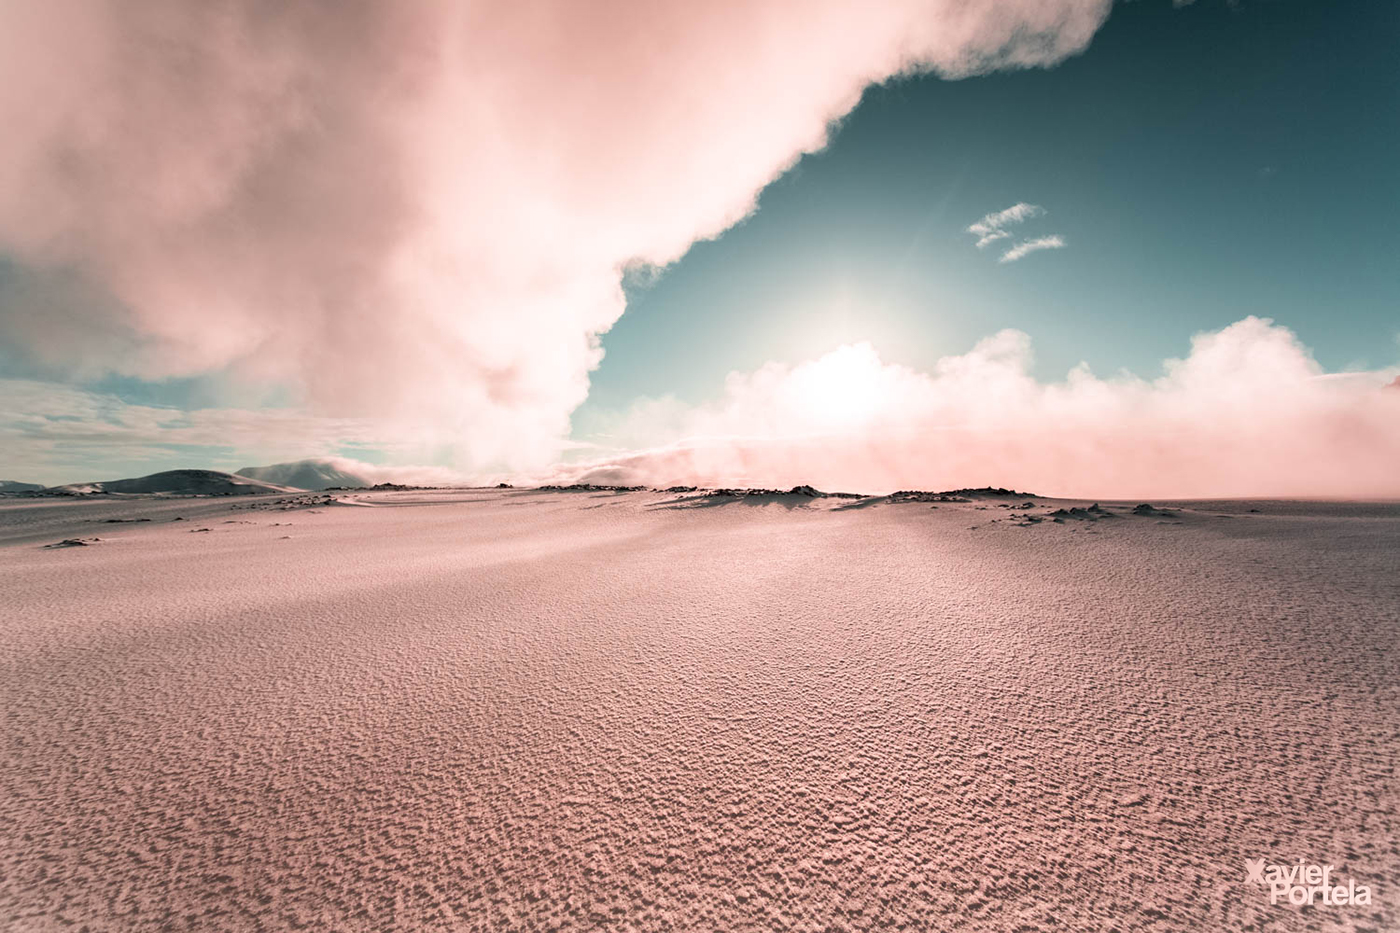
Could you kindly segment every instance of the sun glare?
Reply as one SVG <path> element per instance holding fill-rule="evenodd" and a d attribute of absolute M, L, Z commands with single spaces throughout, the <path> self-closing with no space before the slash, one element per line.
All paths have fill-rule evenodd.
<path fill-rule="evenodd" d="M 840 347 L 811 362 L 802 365 L 794 373 L 793 383 L 799 395 L 798 402 L 805 421 L 812 425 L 831 428 L 850 428 L 872 420 L 877 414 L 885 397 L 882 365 L 876 350 L 868 343 Z"/>

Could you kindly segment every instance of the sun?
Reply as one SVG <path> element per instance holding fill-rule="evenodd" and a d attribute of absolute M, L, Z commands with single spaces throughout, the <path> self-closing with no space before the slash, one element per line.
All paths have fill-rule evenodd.
<path fill-rule="evenodd" d="M 845 430 L 873 421 L 885 407 L 889 397 L 887 371 L 874 347 L 868 343 L 841 346 L 817 359 L 800 365 L 793 372 L 790 384 L 795 397 L 793 401 L 808 425 L 833 430 Z"/>

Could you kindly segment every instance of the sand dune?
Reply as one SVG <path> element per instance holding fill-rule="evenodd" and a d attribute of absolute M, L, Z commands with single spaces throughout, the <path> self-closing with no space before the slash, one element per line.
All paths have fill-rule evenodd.
<path fill-rule="evenodd" d="M 1286 502 L 1096 503 L 972 495 L 855 500 L 787 492 L 749 497 L 710 492 L 477 490 L 208 499 L 8 500 L 0 504 L 0 690 L 6 721 L 0 784 L 0 928 L 19 930 L 943 930 L 1385 930 L 1400 927 L 1400 565 L 1400 506 Z M 1375 894 L 1366 906 L 1274 906 L 1244 868 L 1254 858 L 1325 863 Z"/>

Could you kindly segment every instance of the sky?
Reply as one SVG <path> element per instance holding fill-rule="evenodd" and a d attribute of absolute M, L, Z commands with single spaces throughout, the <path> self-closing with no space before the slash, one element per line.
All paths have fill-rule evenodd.
<path fill-rule="evenodd" d="M 410 10 L 353 4 L 333 23 L 311 2 L 270 13 L 251 4 L 0 7 L 0 114 L 15 131 L 0 156 L 0 478 L 55 483 L 327 455 L 375 464 L 399 477 L 835 485 L 866 490 L 994 484 L 1081 495 L 1400 495 L 1400 392 L 1385 388 L 1400 374 L 1400 186 L 1392 167 L 1400 136 L 1400 7 L 1373 3 L 982 0 L 968 4 L 913 0 L 879 8 L 831 1 L 796 19 L 782 4 L 422 6 Z"/>
<path fill-rule="evenodd" d="M 1020 71 L 951 82 L 928 78 L 872 88 L 829 146 L 766 190 L 755 215 L 714 242 L 699 244 L 658 283 L 631 290 L 628 312 L 603 340 L 608 362 L 595 376 L 588 406 L 625 406 L 637 392 L 703 400 L 718 388 L 715 373 L 753 369 L 770 359 L 802 360 L 844 342 L 873 341 L 886 360 L 924 367 L 1004 327 L 1020 328 L 1035 338 L 1037 375 L 1060 378 L 1080 360 L 1105 373 L 1125 367 L 1147 377 L 1159 372 L 1164 358 L 1186 353 L 1191 335 L 1258 314 L 1293 329 L 1328 370 L 1392 365 L 1400 354 L 1400 181 L 1393 164 L 1400 147 L 1400 11 L 1393 4 L 1196 3 L 1186 8 L 1142 0 L 1117 6 L 1086 52 L 1047 70 Z M 986 214 L 1019 203 L 1039 204 L 1047 213 L 1017 230 L 1029 237 L 1060 233 L 1067 248 L 998 268 L 998 250 L 976 251 L 966 228 Z M 742 328 L 752 339 L 731 340 L 729 329 Z"/>

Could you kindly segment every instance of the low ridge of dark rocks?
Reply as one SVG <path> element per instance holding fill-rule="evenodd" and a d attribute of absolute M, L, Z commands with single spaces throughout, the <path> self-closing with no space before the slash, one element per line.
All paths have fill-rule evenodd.
<path fill-rule="evenodd" d="M 687 485 L 676 485 L 661 489 L 639 485 L 628 486 L 604 484 L 576 483 L 567 485 L 549 484 L 536 487 L 540 491 L 591 492 L 620 492 L 625 493 L 645 491 L 668 493 L 693 493 L 700 492 L 708 496 L 742 498 L 760 496 L 801 496 L 811 498 L 861 499 L 866 497 L 859 494 L 838 492 L 825 492 L 806 484 L 795 486 L 789 489 L 733 487 L 725 487 L 710 489 Z"/>
<path fill-rule="evenodd" d="M 987 487 L 976 488 L 969 487 L 939 491 L 915 490 L 903 490 L 892 493 L 886 498 L 892 501 L 937 502 L 967 502 L 973 499 L 994 497 L 1005 498 L 1022 498 L 1029 499 L 1038 498 L 1037 494 L 1017 491 L 1001 487 Z"/>
<path fill-rule="evenodd" d="M 1095 520 L 1116 517 L 1101 507 L 1097 502 L 1087 507 L 1059 508 L 1047 514 L 1055 521 L 1060 522 L 1065 519 L 1086 520 Z"/>
<path fill-rule="evenodd" d="M 721 488 L 712 490 L 708 495 L 715 496 L 745 497 L 764 496 L 800 496 L 810 498 L 825 498 L 856 499 L 867 498 L 858 494 L 835 492 L 824 492 L 806 484 L 793 487 L 787 490 L 767 488 Z"/>

